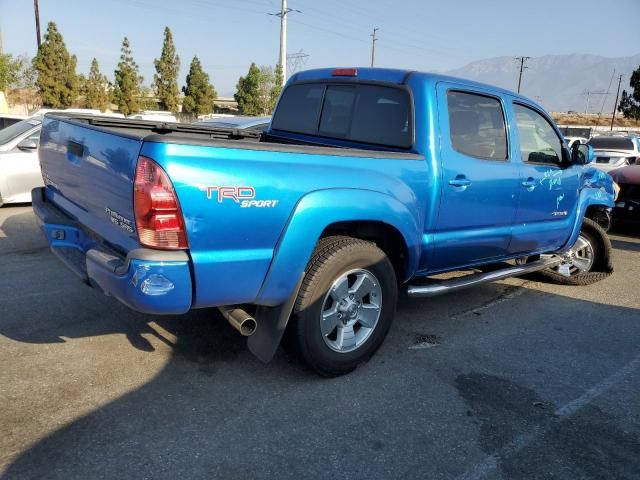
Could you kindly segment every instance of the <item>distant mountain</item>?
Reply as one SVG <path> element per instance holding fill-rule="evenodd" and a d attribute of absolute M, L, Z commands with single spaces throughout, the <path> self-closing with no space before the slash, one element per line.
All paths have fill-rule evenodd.
<path fill-rule="evenodd" d="M 604 100 L 604 112 L 612 112 L 615 98 L 619 74 L 624 74 L 621 89 L 629 89 L 629 80 L 631 72 L 640 66 L 640 54 L 629 57 L 611 58 L 585 54 L 570 54 L 568 55 L 546 55 L 529 59 L 526 64 L 527 68 L 523 74 L 521 93 L 543 105 L 548 111 L 564 111 L 573 110 L 584 113 L 587 105 L 587 91 L 596 92 L 605 92 L 610 91 L 608 95 L 593 94 L 589 96 L 589 112 L 600 112 Z M 450 75 L 496 85 L 513 91 L 517 89 L 519 62 L 512 57 L 498 57 L 473 62 L 463 67 L 446 72 Z M 615 75 L 612 79 L 615 68 Z"/>

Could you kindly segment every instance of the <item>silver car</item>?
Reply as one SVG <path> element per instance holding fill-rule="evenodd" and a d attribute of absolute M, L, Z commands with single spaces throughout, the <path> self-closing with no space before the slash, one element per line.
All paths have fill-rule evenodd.
<path fill-rule="evenodd" d="M 37 116 L 16 123 L 0 131 L 0 205 L 11 203 L 31 202 L 31 189 L 43 185 L 38 156 L 38 150 L 42 117 Z"/>
<path fill-rule="evenodd" d="M 606 135 L 602 135 L 591 138 L 588 143 L 593 147 L 595 161 L 593 165 L 597 168 L 606 172 L 628 165 L 635 164 L 640 158 L 640 137 L 632 136 Z"/>
<path fill-rule="evenodd" d="M 199 125 L 205 125 L 215 127 L 240 129 L 258 132 L 262 132 L 267 130 L 271 120 L 271 116 L 261 116 L 257 117 L 251 116 L 222 116 L 196 122 Z"/>

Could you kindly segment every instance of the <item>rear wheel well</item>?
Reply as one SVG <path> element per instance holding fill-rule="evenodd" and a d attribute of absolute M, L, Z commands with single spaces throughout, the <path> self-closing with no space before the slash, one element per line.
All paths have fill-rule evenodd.
<path fill-rule="evenodd" d="M 347 221 L 334 223 L 326 227 L 322 233 L 320 238 L 338 235 L 343 235 L 370 241 L 376 244 L 385 254 L 391 262 L 395 270 L 396 276 L 399 280 L 404 279 L 407 273 L 408 251 L 406 243 L 401 233 L 394 227 L 383 222 L 373 221 Z"/>

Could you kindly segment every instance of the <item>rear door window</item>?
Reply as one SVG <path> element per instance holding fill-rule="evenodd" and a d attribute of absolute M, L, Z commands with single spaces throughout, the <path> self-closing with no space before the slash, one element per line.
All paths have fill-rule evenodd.
<path fill-rule="evenodd" d="M 473 93 L 452 90 L 447 93 L 447 98 L 449 118 L 450 136 L 452 147 L 460 153 L 480 159 L 495 160 L 507 160 L 507 139 L 505 122 L 501 102 L 496 98 Z"/>
<path fill-rule="evenodd" d="M 405 89 L 385 86 L 360 84 L 356 85 L 332 84 L 301 84 L 288 87 L 282 96 L 272 122 L 272 128 L 289 132 L 307 134 L 396 148 L 408 148 L 412 147 L 411 103 L 409 94 Z"/>
<path fill-rule="evenodd" d="M 304 134 L 313 134 L 317 133 L 319 115 L 324 93 L 324 85 L 312 84 L 301 84 L 288 87 L 279 102 L 272 123 L 272 128 L 287 131 Z"/>

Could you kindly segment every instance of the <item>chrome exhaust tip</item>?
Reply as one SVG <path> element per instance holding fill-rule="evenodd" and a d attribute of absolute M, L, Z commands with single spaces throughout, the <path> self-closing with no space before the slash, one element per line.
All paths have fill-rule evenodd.
<path fill-rule="evenodd" d="M 243 336 L 248 337 L 254 334 L 257 328 L 257 323 L 254 317 L 245 311 L 244 309 L 233 306 L 220 306 L 218 309 L 231 326 L 237 330 Z"/>

